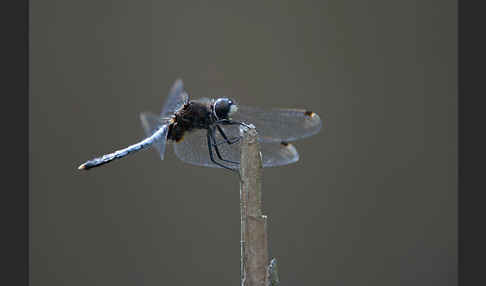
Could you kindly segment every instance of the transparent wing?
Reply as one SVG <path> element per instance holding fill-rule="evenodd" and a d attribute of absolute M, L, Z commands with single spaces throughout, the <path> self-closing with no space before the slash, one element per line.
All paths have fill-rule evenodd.
<path fill-rule="evenodd" d="M 174 114 L 174 112 L 181 108 L 188 100 L 189 98 L 188 94 L 185 92 L 182 79 L 177 79 L 171 88 L 167 99 L 164 105 L 161 113 L 161 117 L 169 117 Z"/>
<path fill-rule="evenodd" d="M 247 123 L 251 123 L 255 125 L 261 142 L 285 142 L 292 141 L 314 135 L 318 133 L 322 126 L 321 118 L 314 112 L 298 109 L 265 109 L 263 108 L 238 105 L 238 110 L 231 116 L 233 120 L 241 121 Z"/>
<path fill-rule="evenodd" d="M 289 143 L 285 143 L 273 142 L 271 143 L 261 143 L 262 159 L 263 163 L 263 167 L 273 167 L 285 165 L 297 162 L 299 159 L 299 155 L 295 147 Z"/>
<path fill-rule="evenodd" d="M 186 134 L 182 140 L 174 144 L 174 151 L 177 157 L 184 162 L 199 166 L 214 167 L 220 167 L 212 162 L 210 158 L 208 145 L 207 130 L 194 130 Z M 288 143 L 274 142 L 270 143 L 262 143 L 261 147 L 263 163 L 263 167 L 270 167 L 290 164 L 298 161 L 299 157 L 298 153 L 294 146 Z M 240 159 L 240 146 L 239 142 L 229 145 L 217 130 L 215 136 L 215 143 L 220 154 L 223 159 L 239 163 Z M 234 141 L 241 136 L 239 126 L 221 126 L 223 131 L 228 139 Z M 214 159 L 227 166 L 234 169 L 239 168 L 240 165 L 222 161 L 219 157 L 214 146 L 212 147 Z"/>
<path fill-rule="evenodd" d="M 186 134 L 181 141 L 174 143 L 174 152 L 179 159 L 187 163 L 200 166 L 215 167 L 220 167 L 212 162 L 210 158 L 208 145 L 207 130 L 203 129 L 197 129 L 187 133 Z M 217 146 L 222 158 L 228 160 L 238 162 L 240 153 L 239 148 L 239 144 L 236 143 L 231 145 L 227 144 L 220 135 L 217 134 L 216 141 L 222 143 Z M 222 162 L 218 157 L 214 148 L 212 148 L 214 158 L 223 164 L 231 168 L 238 168 L 238 165 L 226 162 Z"/>
<path fill-rule="evenodd" d="M 149 112 L 145 112 L 140 114 L 140 118 L 142 123 L 142 126 L 147 137 L 151 136 L 153 134 L 163 126 L 165 126 L 163 132 L 159 138 L 159 140 L 153 141 L 152 145 L 160 156 L 161 160 L 165 159 L 164 158 L 167 141 L 167 137 L 169 120 L 167 119 L 162 119 L 162 117 Z"/>

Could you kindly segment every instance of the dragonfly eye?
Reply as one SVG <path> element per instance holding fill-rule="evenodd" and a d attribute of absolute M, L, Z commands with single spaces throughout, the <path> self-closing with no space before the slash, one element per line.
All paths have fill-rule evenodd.
<path fill-rule="evenodd" d="M 231 114 L 232 113 L 236 111 L 236 106 L 231 99 L 225 98 L 220 98 L 215 101 L 214 106 L 214 112 L 217 118 L 220 119 L 228 119 Z"/>

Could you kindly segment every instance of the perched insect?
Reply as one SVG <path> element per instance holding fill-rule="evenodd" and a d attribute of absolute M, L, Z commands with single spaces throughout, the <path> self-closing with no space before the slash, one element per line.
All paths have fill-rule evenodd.
<path fill-rule="evenodd" d="M 240 155 L 239 142 L 242 137 L 241 128 L 253 123 L 258 131 L 262 154 L 263 166 L 268 167 L 285 165 L 298 161 L 299 156 L 295 147 L 288 142 L 307 137 L 318 133 L 322 125 L 320 118 L 316 113 L 310 111 L 294 109 L 266 109 L 240 105 L 228 98 L 190 100 L 184 89 L 182 80 L 178 79 L 172 86 L 167 100 L 160 115 L 143 112 L 140 116 L 147 138 L 135 144 L 109 154 L 88 161 L 79 166 L 78 169 L 85 170 L 102 165 L 152 145 L 163 160 L 167 143 L 173 143 L 176 156 L 182 161 L 196 165 L 212 167 L 219 167 L 234 170 L 238 168 Z"/>

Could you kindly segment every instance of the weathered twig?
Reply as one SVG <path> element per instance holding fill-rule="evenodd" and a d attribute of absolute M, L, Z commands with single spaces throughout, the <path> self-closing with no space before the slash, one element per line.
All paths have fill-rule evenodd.
<path fill-rule="evenodd" d="M 270 262 L 270 263 L 267 270 L 267 286 L 279 286 L 280 284 L 278 273 L 277 262 L 276 258 L 273 258 Z"/>
<path fill-rule="evenodd" d="M 262 160 L 258 140 L 258 135 L 254 127 L 246 130 L 241 145 L 240 178 L 241 176 L 240 191 L 241 231 L 241 286 L 266 286 L 279 281 L 273 266 L 277 262 L 269 265 L 268 241 L 267 228 L 267 217 L 262 214 Z"/>

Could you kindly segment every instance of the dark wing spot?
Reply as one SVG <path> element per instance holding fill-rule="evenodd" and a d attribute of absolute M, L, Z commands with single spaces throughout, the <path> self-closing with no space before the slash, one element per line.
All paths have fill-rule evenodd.
<path fill-rule="evenodd" d="M 282 141 L 281 144 L 282 146 L 286 147 L 290 144 L 288 142 Z"/>
<path fill-rule="evenodd" d="M 305 111 L 304 115 L 311 117 L 314 115 L 314 112 L 310 111 Z"/>

